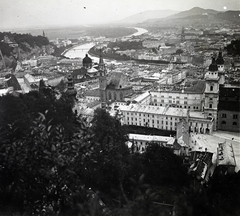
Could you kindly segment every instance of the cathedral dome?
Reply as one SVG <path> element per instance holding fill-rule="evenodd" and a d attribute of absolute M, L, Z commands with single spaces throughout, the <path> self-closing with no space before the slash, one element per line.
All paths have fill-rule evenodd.
<path fill-rule="evenodd" d="M 88 58 L 88 54 L 86 54 L 86 55 L 83 59 L 82 64 L 83 62 L 83 66 L 87 66 L 92 64 L 92 60 L 89 56 Z"/>

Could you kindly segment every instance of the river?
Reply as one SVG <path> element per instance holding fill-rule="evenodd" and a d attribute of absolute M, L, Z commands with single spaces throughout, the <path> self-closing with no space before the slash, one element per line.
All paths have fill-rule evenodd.
<path fill-rule="evenodd" d="M 77 46 L 71 49 L 64 54 L 65 57 L 72 58 L 84 58 L 87 53 L 88 53 L 89 49 L 90 49 L 96 44 L 92 42 L 90 43 L 88 43 Z M 137 32 L 133 34 L 124 37 L 127 37 L 138 36 L 147 32 L 149 32 L 145 29 L 136 27 L 132 27 L 134 28 L 138 31 Z M 89 56 L 93 61 L 94 62 L 98 62 L 99 60 L 99 58 L 89 55 Z M 106 62 L 108 61 L 110 60 L 106 60 Z"/>
<path fill-rule="evenodd" d="M 138 36 L 148 32 L 148 30 L 142 28 L 138 28 L 138 27 L 133 27 L 134 28 L 138 31 L 139 31 L 135 33 L 125 37 L 132 37 L 132 36 Z M 132 28 L 132 27 L 131 27 Z"/>

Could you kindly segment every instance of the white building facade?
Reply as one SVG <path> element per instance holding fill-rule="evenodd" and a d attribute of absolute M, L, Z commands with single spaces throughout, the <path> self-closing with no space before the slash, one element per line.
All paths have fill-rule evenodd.
<path fill-rule="evenodd" d="M 201 133 L 211 133 L 213 129 L 214 119 L 210 117 L 206 117 L 200 112 L 192 112 L 190 113 L 188 109 L 181 108 L 177 108 L 166 106 L 167 107 L 159 106 L 147 105 L 133 104 L 128 105 L 123 105 L 119 107 L 120 112 L 121 110 L 123 124 L 127 125 L 131 125 L 147 127 L 161 129 L 159 130 L 176 131 L 177 129 L 177 124 L 183 120 L 189 122 L 190 126 L 189 130 L 193 130 L 194 132 Z"/>

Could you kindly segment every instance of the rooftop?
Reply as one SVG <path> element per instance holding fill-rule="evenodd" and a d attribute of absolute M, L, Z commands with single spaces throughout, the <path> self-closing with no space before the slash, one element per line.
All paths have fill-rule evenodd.
<path fill-rule="evenodd" d="M 213 121 L 213 118 L 209 116 L 210 117 L 206 117 L 204 113 L 205 112 L 193 111 L 189 111 L 189 117 L 193 118 L 204 119 L 206 120 Z"/>
<path fill-rule="evenodd" d="M 87 90 L 84 94 L 84 96 L 100 97 L 100 89 L 95 89 L 91 90 Z"/>
<path fill-rule="evenodd" d="M 129 134 L 129 140 L 139 140 L 149 142 L 165 142 L 170 145 L 174 145 L 173 144 L 175 140 L 175 138 L 174 137 L 160 136 L 145 135 L 141 134 Z"/>
<path fill-rule="evenodd" d="M 72 73 L 72 76 L 81 75 L 83 76 L 87 74 L 87 69 L 83 67 L 82 67 L 78 69 L 74 69 Z"/>
<path fill-rule="evenodd" d="M 134 99 L 135 102 L 139 103 L 140 102 L 149 96 L 150 96 L 150 95 L 149 91 L 144 92 L 143 94 L 141 94 Z"/>
<path fill-rule="evenodd" d="M 188 80 L 183 84 L 167 85 L 163 85 L 160 87 L 160 91 L 169 92 L 170 92 L 177 93 L 175 92 L 184 93 L 190 93 L 194 94 L 199 93 L 203 93 L 205 89 L 205 81 L 201 80 Z"/>
<path fill-rule="evenodd" d="M 102 103 L 100 101 L 96 100 L 95 101 L 88 103 L 87 106 L 89 108 L 93 108 L 100 105 Z"/>
<path fill-rule="evenodd" d="M 226 145 L 230 146 L 230 144 L 232 145 L 233 149 L 233 153 L 235 157 L 236 165 L 235 170 L 237 173 L 240 169 L 240 138 L 239 133 L 229 132 L 217 131 L 212 134 L 213 135 L 191 133 L 192 143 L 190 143 L 190 147 L 192 148 L 192 151 L 197 151 L 204 152 L 207 147 L 207 152 L 210 152 L 214 154 L 213 159 L 216 162 L 217 148 L 219 147 L 219 143 L 226 143 Z"/>
<path fill-rule="evenodd" d="M 122 105 L 118 108 L 122 111 L 136 112 L 141 113 L 152 114 L 161 115 L 172 116 L 183 117 L 187 117 L 188 115 L 188 109 L 179 108 L 169 107 L 160 106 L 144 105 L 135 104 L 132 104 L 128 105 Z"/>

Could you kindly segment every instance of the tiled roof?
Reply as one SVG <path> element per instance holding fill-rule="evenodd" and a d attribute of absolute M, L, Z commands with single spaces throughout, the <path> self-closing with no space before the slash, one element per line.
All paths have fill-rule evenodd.
<path fill-rule="evenodd" d="M 87 69 L 83 67 L 79 68 L 81 69 L 77 69 L 73 70 L 72 75 L 73 76 L 79 75 L 83 75 L 83 76 L 87 74 Z"/>
<path fill-rule="evenodd" d="M 173 144 L 175 139 L 174 137 L 160 136 L 147 135 L 139 134 L 129 134 L 128 137 L 129 135 L 129 140 L 136 140 L 136 141 L 138 140 L 150 142 L 165 142 L 171 144 Z"/>
<path fill-rule="evenodd" d="M 131 112 L 135 112 L 149 114 L 163 115 L 170 116 L 187 117 L 188 115 L 188 109 L 179 108 L 169 107 L 157 106 L 147 105 L 132 104 L 128 105 L 122 105 L 118 108 L 122 111 Z"/>
<path fill-rule="evenodd" d="M 88 90 L 83 94 L 86 96 L 91 96 L 100 97 L 100 89 L 95 89 L 93 90 Z"/>

